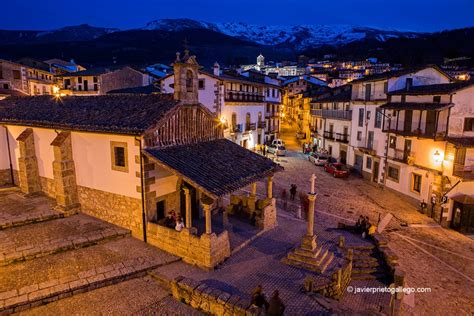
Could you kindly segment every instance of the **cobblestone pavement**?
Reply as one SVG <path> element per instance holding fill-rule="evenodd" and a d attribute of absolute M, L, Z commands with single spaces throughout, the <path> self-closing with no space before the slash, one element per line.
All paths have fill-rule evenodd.
<path fill-rule="evenodd" d="M 144 277 L 126 281 L 121 283 L 105 287 L 92 291 L 70 297 L 20 313 L 18 315 L 42 315 L 46 316 L 67 315 L 201 315 L 197 311 L 173 299 L 169 295 L 169 291 L 161 286 L 155 281 L 149 277 Z"/>
<path fill-rule="evenodd" d="M 335 227 L 339 221 L 354 221 L 361 215 L 368 216 L 375 223 L 388 212 L 395 215 L 384 234 L 389 240 L 389 246 L 399 257 L 400 266 L 406 273 L 408 287 L 427 287 L 432 289 L 431 293 L 415 293 L 414 298 L 414 308 L 411 303 L 402 305 L 405 312 L 412 315 L 431 314 L 435 311 L 440 315 L 449 315 L 455 310 L 462 315 L 471 315 L 474 311 L 474 294 L 472 290 L 474 274 L 474 241 L 458 232 L 440 227 L 430 218 L 418 212 L 416 208 L 403 197 L 373 185 L 364 180 L 352 176 L 348 179 L 335 179 L 324 172 L 323 168 L 317 167 L 310 163 L 301 152 L 289 152 L 288 156 L 279 158 L 279 163 L 286 169 L 274 177 L 274 195 L 278 198 L 282 189 L 288 190 L 291 183 L 296 183 L 299 191 L 308 192 L 310 184 L 309 178 L 312 173 L 317 174 L 316 191 L 318 195 L 316 203 L 316 223 L 326 227 Z M 295 204 L 288 203 L 288 212 L 280 210 L 280 214 L 293 216 L 298 204 L 298 197 Z M 265 195 L 265 184 L 261 182 L 258 186 L 259 194 Z M 287 131 L 282 137 L 288 143 L 287 138 L 295 136 Z M 402 224 L 407 222 L 408 226 L 402 226 Z M 416 224 L 421 224 L 419 228 Z"/>
<path fill-rule="evenodd" d="M 313 315 L 328 314 L 335 311 L 330 311 L 316 300 L 302 292 L 302 287 L 304 280 L 307 276 L 318 277 L 313 273 L 283 264 L 281 261 L 293 247 L 297 245 L 306 231 L 306 222 L 304 221 L 280 217 L 278 227 L 262 235 L 230 258 L 215 271 L 207 272 L 180 262 L 158 268 L 154 272 L 164 278 L 171 279 L 178 275 L 187 276 L 229 293 L 238 295 L 250 301 L 252 290 L 261 283 L 267 295 L 271 295 L 274 290 L 279 289 L 281 297 L 287 307 L 286 311 L 287 315 Z M 343 300 L 335 306 L 339 309 L 356 310 L 373 310 L 378 311 L 389 302 L 390 295 L 367 295 L 361 294 L 355 299 Z M 337 251 L 335 246 L 340 235 L 345 234 L 348 247 L 352 245 L 365 245 L 370 244 L 359 237 L 346 232 L 327 228 L 317 224 L 316 231 L 318 238 L 318 244 L 329 248 L 333 253 Z M 386 286 L 382 281 L 375 281 L 371 283 L 380 286 Z M 327 282 L 326 277 L 322 277 L 318 282 Z M 330 266 L 329 270 L 336 268 Z M 336 265 L 336 259 L 332 263 Z"/>

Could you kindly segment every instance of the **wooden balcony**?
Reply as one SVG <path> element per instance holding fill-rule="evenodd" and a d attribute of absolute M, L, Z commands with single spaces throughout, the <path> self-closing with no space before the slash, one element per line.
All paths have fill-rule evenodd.
<path fill-rule="evenodd" d="M 325 139 L 334 140 L 335 138 L 335 134 L 334 132 L 326 131 L 324 133 L 324 137 Z"/>
<path fill-rule="evenodd" d="M 393 148 L 388 150 L 388 157 L 389 159 L 411 165 L 414 164 L 415 158 L 415 156 L 413 152 L 399 149 L 393 149 Z"/>
<path fill-rule="evenodd" d="M 244 92 L 230 91 L 225 93 L 225 101 L 232 102 L 255 102 L 259 103 L 264 102 L 264 96 L 262 95 L 252 93 Z"/>
<path fill-rule="evenodd" d="M 342 143 L 349 143 L 350 138 L 349 134 L 340 133 L 336 133 L 335 140 Z"/>
<path fill-rule="evenodd" d="M 319 116 L 319 117 L 332 119 L 347 120 L 351 120 L 352 118 L 352 111 L 350 110 L 338 110 L 318 109 L 312 109 L 311 111 L 311 115 L 315 116 Z"/>

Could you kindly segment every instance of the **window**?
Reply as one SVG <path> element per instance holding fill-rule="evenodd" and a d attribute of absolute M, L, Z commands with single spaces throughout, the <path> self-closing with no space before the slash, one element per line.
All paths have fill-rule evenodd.
<path fill-rule="evenodd" d="M 18 70 L 14 70 L 12 71 L 13 77 L 13 79 L 21 79 L 21 72 Z"/>
<path fill-rule="evenodd" d="M 187 70 L 186 75 L 186 91 L 189 92 L 193 92 L 193 72 L 191 70 Z"/>
<path fill-rule="evenodd" d="M 127 143 L 125 142 L 113 142 L 112 140 L 111 145 L 112 170 L 124 172 L 128 172 L 128 164 Z"/>
<path fill-rule="evenodd" d="M 328 146 L 328 152 L 329 156 L 332 156 L 332 146 Z"/>
<path fill-rule="evenodd" d="M 399 168 L 394 166 L 389 166 L 388 169 L 388 178 L 392 180 L 393 181 L 398 182 L 399 180 Z"/>
<path fill-rule="evenodd" d="M 395 149 L 396 147 L 396 137 L 394 136 L 390 136 L 389 142 L 389 146 L 390 148 Z"/>
<path fill-rule="evenodd" d="M 96 83 L 98 82 L 98 77 L 93 77 L 93 82 Z"/>
<path fill-rule="evenodd" d="M 69 87 L 71 84 L 71 79 L 65 79 L 64 84 L 65 88 Z"/>
<path fill-rule="evenodd" d="M 365 101 L 369 101 L 371 96 L 371 84 L 366 84 L 365 87 Z"/>
<path fill-rule="evenodd" d="M 361 127 L 363 126 L 364 116 L 364 110 L 365 109 L 361 108 L 359 109 L 359 113 L 358 126 Z"/>
<path fill-rule="evenodd" d="M 357 133 L 357 139 L 358 141 L 362 140 L 362 133 L 363 132 L 359 131 Z"/>
<path fill-rule="evenodd" d="M 433 96 L 433 103 L 441 103 L 441 96 Z"/>
<path fill-rule="evenodd" d="M 374 133 L 373 131 L 369 131 L 368 133 L 367 144 L 367 148 L 369 149 L 373 149 L 374 145 Z"/>
<path fill-rule="evenodd" d="M 96 84 L 94 84 L 94 91 L 98 91 L 98 85 Z"/>
<path fill-rule="evenodd" d="M 464 119 L 464 127 L 463 131 L 474 131 L 474 117 L 469 117 Z"/>
<path fill-rule="evenodd" d="M 374 125 L 375 128 L 381 128 L 382 122 L 382 112 L 381 114 L 380 110 L 376 110 L 376 115 Z"/>
<path fill-rule="evenodd" d="M 371 111 L 367 111 L 366 114 L 367 117 L 366 120 L 369 121 L 371 117 Z"/>
<path fill-rule="evenodd" d="M 82 83 L 82 77 L 78 77 L 78 83 Z"/>
<path fill-rule="evenodd" d="M 413 173 L 412 176 L 412 191 L 418 193 L 422 192 L 421 191 L 421 188 L 422 176 L 418 174 Z"/>
<path fill-rule="evenodd" d="M 4 84 L 3 85 L 3 89 L 9 89 L 9 85 L 6 83 Z"/>
<path fill-rule="evenodd" d="M 366 160 L 366 169 L 370 169 L 371 171 L 372 167 L 372 159 L 371 157 L 367 157 Z"/>
<path fill-rule="evenodd" d="M 204 90 L 205 88 L 205 79 L 199 79 L 198 83 L 198 87 L 200 90 Z"/>

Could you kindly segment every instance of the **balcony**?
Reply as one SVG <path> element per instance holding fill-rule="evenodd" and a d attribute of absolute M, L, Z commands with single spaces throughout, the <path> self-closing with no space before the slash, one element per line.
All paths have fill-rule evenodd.
<path fill-rule="evenodd" d="M 453 176 L 455 176 L 461 178 L 461 179 L 470 181 L 474 180 L 474 165 L 470 165 L 466 166 L 467 165 L 454 164 L 453 169 Z"/>
<path fill-rule="evenodd" d="M 265 129 L 266 127 L 266 122 L 262 121 L 260 123 L 259 121 L 257 125 L 259 129 Z"/>
<path fill-rule="evenodd" d="M 265 117 L 268 118 L 278 118 L 279 116 L 279 112 L 277 111 L 268 111 L 265 113 Z"/>
<path fill-rule="evenodd" d="M 251 131 L 256 130 L 257 124 L 255 123 L 247 123 L 245 126 L 245 131 Z"/>
<path fill-rule="evenodd" d="M 399 149 L 389 149 L 388 154 L 388 158 L 395 161 L 401 162 L 407 164 L 412 165 L 414 164 L 415 156 L 413 152 Z"/>
<path fill-rule="evenodd" d="M 244 92 L 233 91 L 231 92 L 226 92 L 225 97 L 225 101 L 234 102 L 256 102 L 261 103 L 259 102 L 264 102 L 264 96 L 262 95 L 252 93 Z"/>
<path fill-rule="evenodd" d="M 335 140 L 342 143 L 349 143 L 350 137 L 348 134 L 340 133 L 336 133 L 336 135 Z"/>
<path fill-rule="evenodd" d="M 373 140 L 367 139 L 363 139 L 356 142 L 356 147 L 361 151 L 365 153 L 370 155 L 374 155 L 376 154 L 376 150 L 375 149 L 377 146 L 377 142 Z"/>
<path fill-rule="evenodd" d="M 316 116 L 318 116 L 324 118 L 334 119 L 347 120 L 351 120 L 352 118 L 352 111 L 350 110 L 337 110 L 317 109 L 312 109 L 311 111 L 311 115 Z"/>
<path fill-rule="evenodd" d="M 242 124 L 237 124 L 230 127 L 230 132 L 233 133 L 241 133 L 243 131 Z"/>
<path fill-rule="evenodd" d="M 334 135 L 335 137 L 335 133 L 330 131 L 325 131 L 324 134 L 324 138 L 326 139 L 333 140 L 335 139 Z"/>

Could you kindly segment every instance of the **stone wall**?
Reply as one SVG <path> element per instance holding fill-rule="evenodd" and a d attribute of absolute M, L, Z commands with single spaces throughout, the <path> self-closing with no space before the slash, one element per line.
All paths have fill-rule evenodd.
<path fill-rule="evenodd" d="M 202 311 L 206 314 L 215 315 L 264 315 L 264 311 L 261 309 L 251 304 L 249 300 L 242 299 L 240 296 L 231 294 L 213 287 L 209 286 L 204 283 L 196 281 L 190 278 L 185 278 L 179 275 L 171 284 L 172 295 L 176 299 L 189 305 L 195 309 Z"/>
<path fill-rule="evenodd" d="M 214 233 L 210 234 L 204 234 L 197 236 L 191 233 L 188 229 L 184 229 L 180 232 L 160 225 L 149 222 L 147 225 L 147 239 L 148 243 L 177 256 L 181 257 L 185 262 L 196 265 L 205 269 L 211 269 L 223 261 L 230 256 L 230 244 L 227 230 L 218 236 Z"/>
<path fill-rule="evenodd" d="M 352 266 L 352 260 L 347 260 L 344 264 L 342 268 L 336 270 L 331 276 L 331 281 L 326 284 L 314 287 L 311 279 L 306 279 L 305 284 L 305 290 L 309 292 L 315 292 L 327 297 L 339 300 L 344 294 L 351 280 Z"/>
<path fill-rule="evenodd" d="M 230 203 L 227 207 L 226 211 L 230 214 L 234 214 L 234 207 L 241 202 L 244 209 L 244 212 L 248 213 L 248 216 L 250 219 L 252 211 L 256 213 L 256 224 L 260 229 L 265 230 L 271 229 L 277 227 L 277 221 L 276 198 L 267 199 L 269 198 L 260 199 L 255 201 L 255 198 L 251 196 L 241 195 L 230 195 Z"/>
<path fill-rule="evenodd" d="M 41 189 L 47 196 L 53 198 L 54 200 L 56 196 L 55 183 L 53 179 L 45 178 L 47 177 L 42 177 L 40 176 Z"/>
<path fill-rule="evenodd" d="M 119 226 L 131 230 L 133 236 L 139 239 L 143 239 L 142 220 L 142 211 L 141 200 L 108 192 L 102 191 L 80 186 L 78 186 L 79 203 L 81 204 L 81 211 L 86 214 L 90 215 Z"/>
<path fill-rule="evenodd" d="M 11 174 L 10 169 L 2 169 L 4 170 L 0 170 L 0 186 L 10 184 L 12 184 L 11 178 Z"/>

